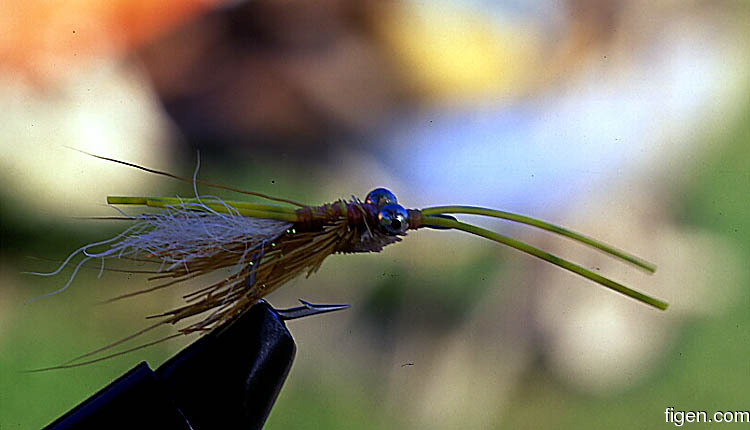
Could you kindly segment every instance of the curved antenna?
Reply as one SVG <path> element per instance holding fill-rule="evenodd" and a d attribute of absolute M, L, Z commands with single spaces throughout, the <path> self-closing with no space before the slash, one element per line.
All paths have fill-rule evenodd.
<path fill-rule="evenodd" d="M 511 247 L 536 257 L 579 275 L 583 277 L 638 301 L 649 305 L 661 310 L 667 310 L 668 303 L 641 293 L 626 286 L 597 274 L 576 264 L 517 240 L 483 228 L 469 224 L 445 218 L 425 215 L 423 211 L 422 223 L 426 226 L 455 229 L 476 235 Z"/>
<path fill-rule="evenodd" d="M 458 213 L 487 216 L 511 221 L 532 226 L 564 236 L 597 249 L 603 252 L 635 266 L 652 274 L 656 271 L 656 266 L 652 263 L 602 242 L 553 224 L 526 216 L 509 212 L 480 207 L 468 206 L 436 206 L 423 209 L 421 211 L 423 215 L 433 215 L 449 213 Z"/>
<path fill-rule="evenodd" d="M 132 163 L 90 153 L 76 148 L 68 147 L 69 148 L 95 158 L 120 164 L 131 167 L 154 174 L 165 176 L 174 179 L 193 184 L 194 183 L 200 184 L 206 186 L 258 197 L 274 201 L 286 203 L 301 207 L 306 205 L 291 200 L 274 197 L 261 193 L 249 191 L 210 182 L 199 179 L 192 179 L 179 176 L 170 173 L 149 168 Z"/>

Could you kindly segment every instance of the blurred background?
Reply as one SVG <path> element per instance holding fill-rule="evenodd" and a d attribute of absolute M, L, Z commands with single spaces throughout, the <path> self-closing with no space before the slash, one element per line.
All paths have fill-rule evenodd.
<path fill-rule="evenodd" d="M 748 291 L 750 244 L 750 104 L 748 3 L 739 1 L 422 1 L 194 0 L 167 1 L 9 0 L 0 8 L 0 350 L 0 428 L 41 428 L 143 359 L 155 367 L 195 338 L 185 338 L 83 368 L 34 374 L 22 370 L 55 365 L 143 328 L 144 317 L 175 305 L 195 284 L 102 306 L 103 300 L 143 286 L 146 279 L 133 275 L 83 270 L 66 292 L 25 304 L 31 299 L 62 287 L 71 271 L 47 278 L 25 275 L 23 271 L 50 271 L 74 249 L 121 232 L 123 223 L 79 219 L 86 216 L 117 215 L 104 204 L 106 195 L 191 195 L 189 186 L 83 155 L 68 146 L 189 176 L 200 151 L 202 178 L 316 204 L 388 186 L 408 208 L 442 204 L 484 205 L 539 217 L 611 243 L 658 264 L 653 277 L 573 243 L 506 223 L 464 218 L 547 249 L 671 303 L 668 312 L 656 311 L 533 258 L 459 232 L 419 231 L 379 254 L 331 256 L 314 277 L 297 279 L 268 298 L 277 307 L 294 306 L 297 297 L 316 302 L 353 304 L 348 311 L 289 323 L 299 348 L 295 364 L 265 428 L 648 428 L 666 425 L 664 410 L 750 410 L 750 295 Z"/>

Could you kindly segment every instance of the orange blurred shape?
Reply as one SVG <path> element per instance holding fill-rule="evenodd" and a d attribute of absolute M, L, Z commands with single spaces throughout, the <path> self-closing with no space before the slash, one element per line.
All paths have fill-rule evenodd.
<path fill-rule="evenodd" d="M 0 74 L 19 74 L 30 83 L 44 85 L 71 73 L 77 65 L 103 57 L 119 56 L 181 23 L 224 2 L 219 0 L 5 0 L 0 8 Z"/>

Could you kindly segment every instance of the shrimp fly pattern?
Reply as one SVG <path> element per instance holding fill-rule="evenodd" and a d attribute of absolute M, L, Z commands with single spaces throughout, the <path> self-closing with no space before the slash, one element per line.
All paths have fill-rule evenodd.
<path fill-rule="evenodd" d="M 192 179 L 97 155 L 88 155 L 193 184 L 195 193 L 192 198 L 170 197 L 134 197 L 108 196 L 109 205 L 136 205 L 152 209 L 148 212 L 126 217 L 133 225 L 111 239 L 87 245 L 72 253 L 56 271 L 39 275 L 57 275 L 77 257 L 81 257 L 65 285 L 61 289 L 45 295 L 56 294 L 69 286 L 82 266 L 90 260 L 100 260 L 103 268 L 107 259 L 131 260 L 154 266 L 150 280 L 154 285 L 111 299 L 116 300 L 169 287 L 223 269 L 232 269 L 229 276 L 185 294 L 185 304 L 156 316 L 159 322 L 120 341 L 79 357 L 57 368 L 73 367 L 121 354 L 127 351 L 84 362 L 79 361 L 121 344 L 160 325 L 175 324 L 194 317 L 199 319 L 179 329 L 179 333 L 206 332 L 229 323 L 268 294 L 301 274 L 311 275 L 319 269 L 326 257 L 338 253 L 380 252 L 385 246 L 401 241 L 408 231 L 425 228 L 464 231 L 511 247 L 534 256 L 657 309 L 666 310 L 667 303 L 639 292 L 569 261 L 504 235 L 457 220 L 453 215 L 468 214 L 504 219 L 536 227 L 588 245 L 650 273 L 655 272 L 655 266 L 639 258 L 588 237 L 540 220 L 508 212 L 473 206 L 438 206 L 421 209 L 404 209 L 393 193 L 383 188 L 372 190 L 364 200 L 353 198 L 317 206 L 216 184 L 197 179 L 197 171 Z M 223 200 L 217 197 L 197 194 L 197 185 L 223 189 L 263 198 L 267 203 Z"/>

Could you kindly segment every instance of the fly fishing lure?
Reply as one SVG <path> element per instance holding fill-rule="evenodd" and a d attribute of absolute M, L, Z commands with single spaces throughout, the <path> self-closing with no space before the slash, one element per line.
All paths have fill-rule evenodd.
<path fill-rule="evenodd" d="M 438 206 L 421 209 L 404 209 L 393 193 L 383 188 L 374 189 L 363 199 L 339 200 L 318 206 L 312 206 L 255 192 L 245 191 L 197 179 L 197 168 L 192 179 L 93 154 L 88 155 L 193 184 L 195 194 L 193 198 L 108 196 L 109 205 L 136 205 L 151 208 L 155 211 L 122 217 L 134 223 L 122 233 L 108 240 L 87 245 L 74 252 L 53 272 L 44 275 L 55 275 L 71 263 L 74 257 L 82 255 L 66 284 L 54 294 L 67 288 L 83 265 L 89 260 L 101 260 L 102 270 L 106 259 L 130 260 L 154 266 L 149 279 L 155 285 L 111 299 L 117 300 L 165 288 L 223 269 L 231 269 L 228 277 L 185 294 L 185 305 L 156 316 L 157 323 L 113 344 L 76 358 L 62 367 L 84 364 L 69 364 L 120 344 L 161 325 L 174 324 L 192 317 L 203 317 L 180 329 L 176 335 L 208 331 L 229 323 L 268 294 L 304 272 L 308 276 L 317 271 L 328 256 L 337 253 L 380 252 L 385 246 L 401 241 L 408 231 L 424 228 L 464 231 L 511 247 L 546 261 L 655 308 L 665 310 L 667 303 L 639 292 L 569 261 L 517 240 L 477 226 L 458 221 L 453 215 L 466 214 L 498 218 L 532 226 L 564 236 L 587 245 L 651 273 L 656 270 L 653 264 L 596 240 L 549 223 L 514 213 L 473 206 Z M 223 200 L 217 197 L 198 195 L 197 184 L 260 197 L 272 203 L 257 203 Z"/>

